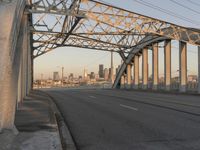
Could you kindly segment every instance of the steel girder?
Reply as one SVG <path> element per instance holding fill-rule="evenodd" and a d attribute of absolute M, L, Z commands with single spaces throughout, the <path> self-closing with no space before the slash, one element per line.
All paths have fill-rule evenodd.
<path fill-rule="evenodd" d="M 139 14 L 119 8 L 92 0 L 30 0 L 30 5 L 27 10 L 33 17 L 33 22 L 30 29 L 33 35 L 33 55 L 36 57 L 46 53 L 58 47 L 67 46 L 86 48 L 119 52 L 123 57 L 123 53 L 129 53 L 133 47 L 140 43 L 144 37 L 154 35 L 186 42 L 195 45 L 200 45 L 200 32 L 199 30 L 182 27 L 177 25 Z"/>
<path fill-rule="evenodd" d="M 166 37 L 154 36 L 147 36 L 138 44 L 132 49 L 126 58 L 126 59 L 122 64 L 120 67 L 120 68 L 116 76 L 113 86 L 113 88 L 118 88 L 118 85 L 120 81 L 121 77 L 126 70 L 128 64 L 135 63 L 133 62 L 132 62 L 135 55 L 138 55 L 138 53 L 142 52 L 142 51 L 145 47 L 152 46 L 152 44 L 157 42 L 161 42 L 165 40 L 166 40 L 170 39 Z"/>

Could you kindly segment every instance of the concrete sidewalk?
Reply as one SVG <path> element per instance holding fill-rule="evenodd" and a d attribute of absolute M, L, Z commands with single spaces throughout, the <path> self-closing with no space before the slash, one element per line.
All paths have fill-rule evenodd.
<path fill-rule="evenodd" d="M 32 91 L 28 97 L 26 97 L 23 103 L 19 108 L 16 114 L 15 124 L 17 129 L 18 129 L 19 133 L 14 139 L 12 143 L 11 150 L 61 150 L 62 148 L 60 140 L 59 132 L 53 108 L 51 102 L 52 104 L 52 102 L 48 96 L 41 92 L 37 91 Z"/>

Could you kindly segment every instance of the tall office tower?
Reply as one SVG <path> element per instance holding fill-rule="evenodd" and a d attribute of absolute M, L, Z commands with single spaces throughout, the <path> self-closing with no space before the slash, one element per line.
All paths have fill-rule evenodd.
<path fill-rule="evenodd" d="M 53 72 L 53 80 L 55 81 L 59 81 L 60 77 L 59 79 L 59 73 L 57 72 Z"/>
<path fill-rule="evenodd" d="M 90 79 L 95 79 L 95 73 L 93 72 L 91 72 L 90 77 Z"/>
<path fill-rule="evenodd" d="M 100 64 L 99 67 L 99 78 L 104 78 L 104 68 L 103 64 Z"/>

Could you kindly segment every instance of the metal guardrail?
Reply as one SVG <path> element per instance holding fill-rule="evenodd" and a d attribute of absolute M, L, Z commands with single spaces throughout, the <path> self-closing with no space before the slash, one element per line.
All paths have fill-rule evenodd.
<path fill-rule="evenodd" d="M 187 91 L 190 92 L 197 92 L 198 90 L 198 82 L 188 82 L 186 88 L 187 86 Z M 179 86 L 180 86 L 179 82 L 175 82 L 171 84 L 170 89 L 172 91 L 177 91 L 179 90 Z M 166 83 L 162 82 L 158 84 L 158 92 L 159 90 L 164 91 L 166 87 L 165 88 L 165 84 Z M 147 90 L 149 90 L 153 89 L 153 83 L 149 81 L 147 86 Z M 143 85 L 141 81 L 138 86 L 138 89 L 143 89 Z M 126 82 L 124 86 L 125 89 L 129 89 L 130 87 L 128 86 L 127 88 L 126 84 Z M 134 86 L 133 82 L 131 85 L 131 88 L 135 87 Z"/>

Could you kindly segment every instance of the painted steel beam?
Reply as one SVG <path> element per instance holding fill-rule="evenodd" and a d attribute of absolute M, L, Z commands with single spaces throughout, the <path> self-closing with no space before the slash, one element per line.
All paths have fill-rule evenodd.
<path fill-rule="evenodd" d="M 33 36 L 36 41 L 40 40 L 43 41 L 53 41 L 56 43 L 53 46 L 48 43 L 42 45 L 43 49 L 39 48 L 34 50 L 40 52 L 45 51 L 45 53 L 54 49 L 58 47 L 55 45 L 64 46 L 70 41 L 61 39 L 65 38 L 64 32 L 70 37 L 70 35 L 74 35 L 79 36 L 85 39 L 90 39 L 90 47 L 96 49 L 100 49 L 92 43 L 107 43 L 111 45 L 111 46 L 116 45 L 119 50 L 122 44 L 125 50 L 129 52 L 131 51 L 131 47 L 138 45 L 142 39 L 146 36 L 152 35 L 156 36 L 160 36 L 168 38 L 183 41 L 195 45 L 200 45 L 200 31 L 196 29 L 187 28 L 180 26 L 164 21 L 143 15 L 120 8 L 109 5 L 99 2 L 91 0 L 75 0 L 77 1 L 65 0 L 60 1 L 54 0 L 32 0 L 29 9 L 35 19 L 32 26 L 33 30 Z M 58 32 L 58 34 L 53 37 L 49 36 L 44 36 L 38 35 L 36 31 L 41 31 L 41 29 L 46 32 L 53 33 Z M 75 22 L 75 18 L 82 17 L 81 21 L 79 21 L 74 29 L 70 30 Z M 89 43 L 86 42 L 82 42 L 82 48 Z M 74 45 L 77 45 L 78 39 L 73 42 Z M 49 22 L 49 15 L 51 15 L 51 25 Z M 35 57 L 40 56 L 43 52 L 38 55 L 33 56 Z"/>

